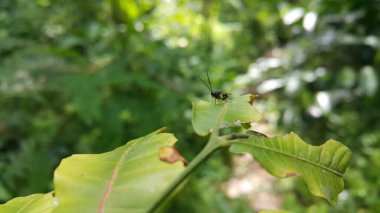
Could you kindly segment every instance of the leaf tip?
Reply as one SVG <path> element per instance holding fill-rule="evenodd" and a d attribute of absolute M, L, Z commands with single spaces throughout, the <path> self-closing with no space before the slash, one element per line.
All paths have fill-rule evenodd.
<path fill-rule="evenodd" d="M 253 102 L 260 96 L 258 95 L 250 94 L 249 93 L 250 97 L 249 103 L 252 104 L 253 104 Z"/>
<path fill-rule="evenodd" d="M 166 131 L 167 127 L 161 127 L 161 128 L 155 131 L 154 134 L 158 134 Z"/>

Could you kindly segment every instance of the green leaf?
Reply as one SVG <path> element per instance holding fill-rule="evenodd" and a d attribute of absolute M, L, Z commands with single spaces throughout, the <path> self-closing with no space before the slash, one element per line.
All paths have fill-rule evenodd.
<path fill-rule="evenodd" d="M 334 140 L 329 140 L 324 144 L 320 146 L 313 146 L 306 143 L 294 133 L 280 137 L 269 138 L 253 136 L 243 140 L 237 140 L 233 142 L 230 151 L 235 153 L 250 152 L 260 164 L 269 172 L 275 176 L 280 177 L 287 177 L 297 175 L 302 176 L 306 183 L 311 193 L 317 196 L 327 199 L 330 203 L 335 204 L 337 199 L 337 195 L 343 190 L 344 183 L 342 177 L 348 165 L 351 154 L 351 151 L 344 145 Z"/>
<path fill-rule="evenodd" d="M 24 197 L 21 197 L 15 198 L 11 200 L 4 204 L 0 205 L 0 212 L 3 213 L 12 213 L 16 212 L 21 213 L 25 212 L 26 213 L 42 213 L 40 212 L 47 213 L 52 212 L 55 207 L 54 199 L 51 192 L 47 194 L 35 194 Z"/>
<path fill-rule="evenodd" d="M 54 181 L 58 202 L 58 206 L 55 212 L 146 212 L 153 203 L 169 185 L 184 169 L 184 164 L 179 160 L 170 164 L 164 160 L 160 160 L 161 156 L 159 150 L 164 147 L 172 146 L 176 142 L 176 138 L 171 134 L 167 133 L 163 133 L 159 130 L 146 136 L 131 141 L 125 145 L 107 153 L 97 154 L 82 154 L 74 155 L 63 160 L 55 172 L 54 177 Z"/>
<path fill-rule="evenodd" d="M 252 102 L 254 99 L 253 95 L 248 94 L 224 103 L 214 103 L 203 101 L 199 101 L 193 102 L 192 124 L 195 131 L 198 135 L 206 136 L 215 126 L 217 122 L 221 110 L 224 105 L 228 107 L 222 123 L 222 127 L 227 127 L 237 125 L 242 123 L 246 123 L 258 121 L 261 117 L 259 112 L 252 106 Z"/>
<path fill-rule="evenodd" d="M 259 213 L 290 213 L 290 212 L 285 210 L 279 209 L 266 209 L 264 210 L 260 210 Z"/>

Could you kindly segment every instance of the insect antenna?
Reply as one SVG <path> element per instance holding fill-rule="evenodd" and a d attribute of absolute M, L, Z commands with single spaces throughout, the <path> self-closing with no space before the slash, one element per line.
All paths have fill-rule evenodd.
<path fill-rule="evenodd" d="M 206 86 L 210 91 L 211 93 L 212 91 L 211 85 L 209 86 L 201 77 L 197 75 L 197 76 L 202 82 L 202 84 L 203 82 L 205 86 L 206 84 Z"/>
<path fill-rule="evenodd" d="M 207 69 L 206 68 L 206 72 L 208 80 L 210 87 L 210 91 L 214 91 L 212 89 L 212 87 L 209 76 Z"/>

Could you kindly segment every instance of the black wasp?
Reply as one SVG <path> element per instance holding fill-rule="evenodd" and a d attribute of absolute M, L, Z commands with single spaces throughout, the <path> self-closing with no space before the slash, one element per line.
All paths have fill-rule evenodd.
<path fill-rule="evenodd" d="M 198 77 L 206 86 L 209 90 L 212 98 L 216 100 L 220 100 L 224 101 L 228 99 L 229 98 L 229 94 L 222 91 L 213 90 L 211 84 L 209 77 L 208 71 L 206 70 L 207 77 L 208 81 L 209 84 L 206 83 L 202 78 L 198 76 Z"/>

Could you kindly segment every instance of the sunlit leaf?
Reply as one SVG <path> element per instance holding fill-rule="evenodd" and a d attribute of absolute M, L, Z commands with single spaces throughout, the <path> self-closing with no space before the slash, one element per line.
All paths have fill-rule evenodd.
<path fill-rule="evenodd" d="M 14 212 L 23 213 L 39 213 L 43 212 L 44 213 L 48 213 L 52 212 L 55 207 L 54 199 L 51 192 L 47 194 L 35 194 L 24 197 L 21 197 L 15 198 L 11 200 L 4 204 L 0 205 L 0 212 L 3 213 L 16 213 Z"/>
<path fill-rule="evenodd" d="M 286 177 L 298 175 L 302 176 L 312 194 L 325 198 L 332 204 L 336 203 L 338 194 L 343 190 L 344 183 L 342 177 L 347 167 L 352 152 L 344 145 L 334 140 L 329 140 L 324 144 L 320 146 L 314 146 L 307 144 L 295 134 L 292 133 L 281 137 L 268 138 L 253 136 L 245 140 L 239 140 L 233 143 L 230 150 L 235 153 L 240 153 L 247 152 L 252 154 L 256 160 L 272 174 L 278 177 Z"/>
<path fill-rule="evenodd" d="M 146 136 L 131 141 L 125 145 L 107 153 L 97 154 L 88 154 L 74 155 L 63 160 L 55 172 L 54 181 L 58 202 L 58 206 L 55 212 L 146 212 L 163 191 L 177 176 L 184 168 L 184 163 L 180 161 L 169 163 L 160 159 L 159 149 L 163 147 L 171 146 L 176 142 L 176 138 L 172 134 L 166 133 L 160 133 L 160 130 Z"/>
<path fill-rule="evenodd" d="M 125 13 L 128 17 L 129 18 L 133 20 L 137 18 L 138 17 L 140 12 L 138 6 L 135 1 L 127 1 L 119 0 L 119 3 L 120 7 Z"/>
<path fill-rule="evenodd" d="M 378 86 L 378 82 L 376 72 L 371 66 L 366 66 L 361 70 L 359 84 L 360 89 L 365 95 L 372 96 L 376 93 Z"/>
<path fill-rule="evenodd" d="M 217 103 L 202 101 L 193 102 L 193 108 L 192 121 L 193 127 L 196 133 L 200 135 L 206 135 L 214 128 L 222 108 L 225 104 L 227 106 L 227 110 L 222 123 L 222 127 L 231 126 L 243 123 L 254 122 L 260 119 L 260 113 L 252 106 L 252 102 L 255 96 L 248 94 L 226 102 L 224 103 Z"/>

